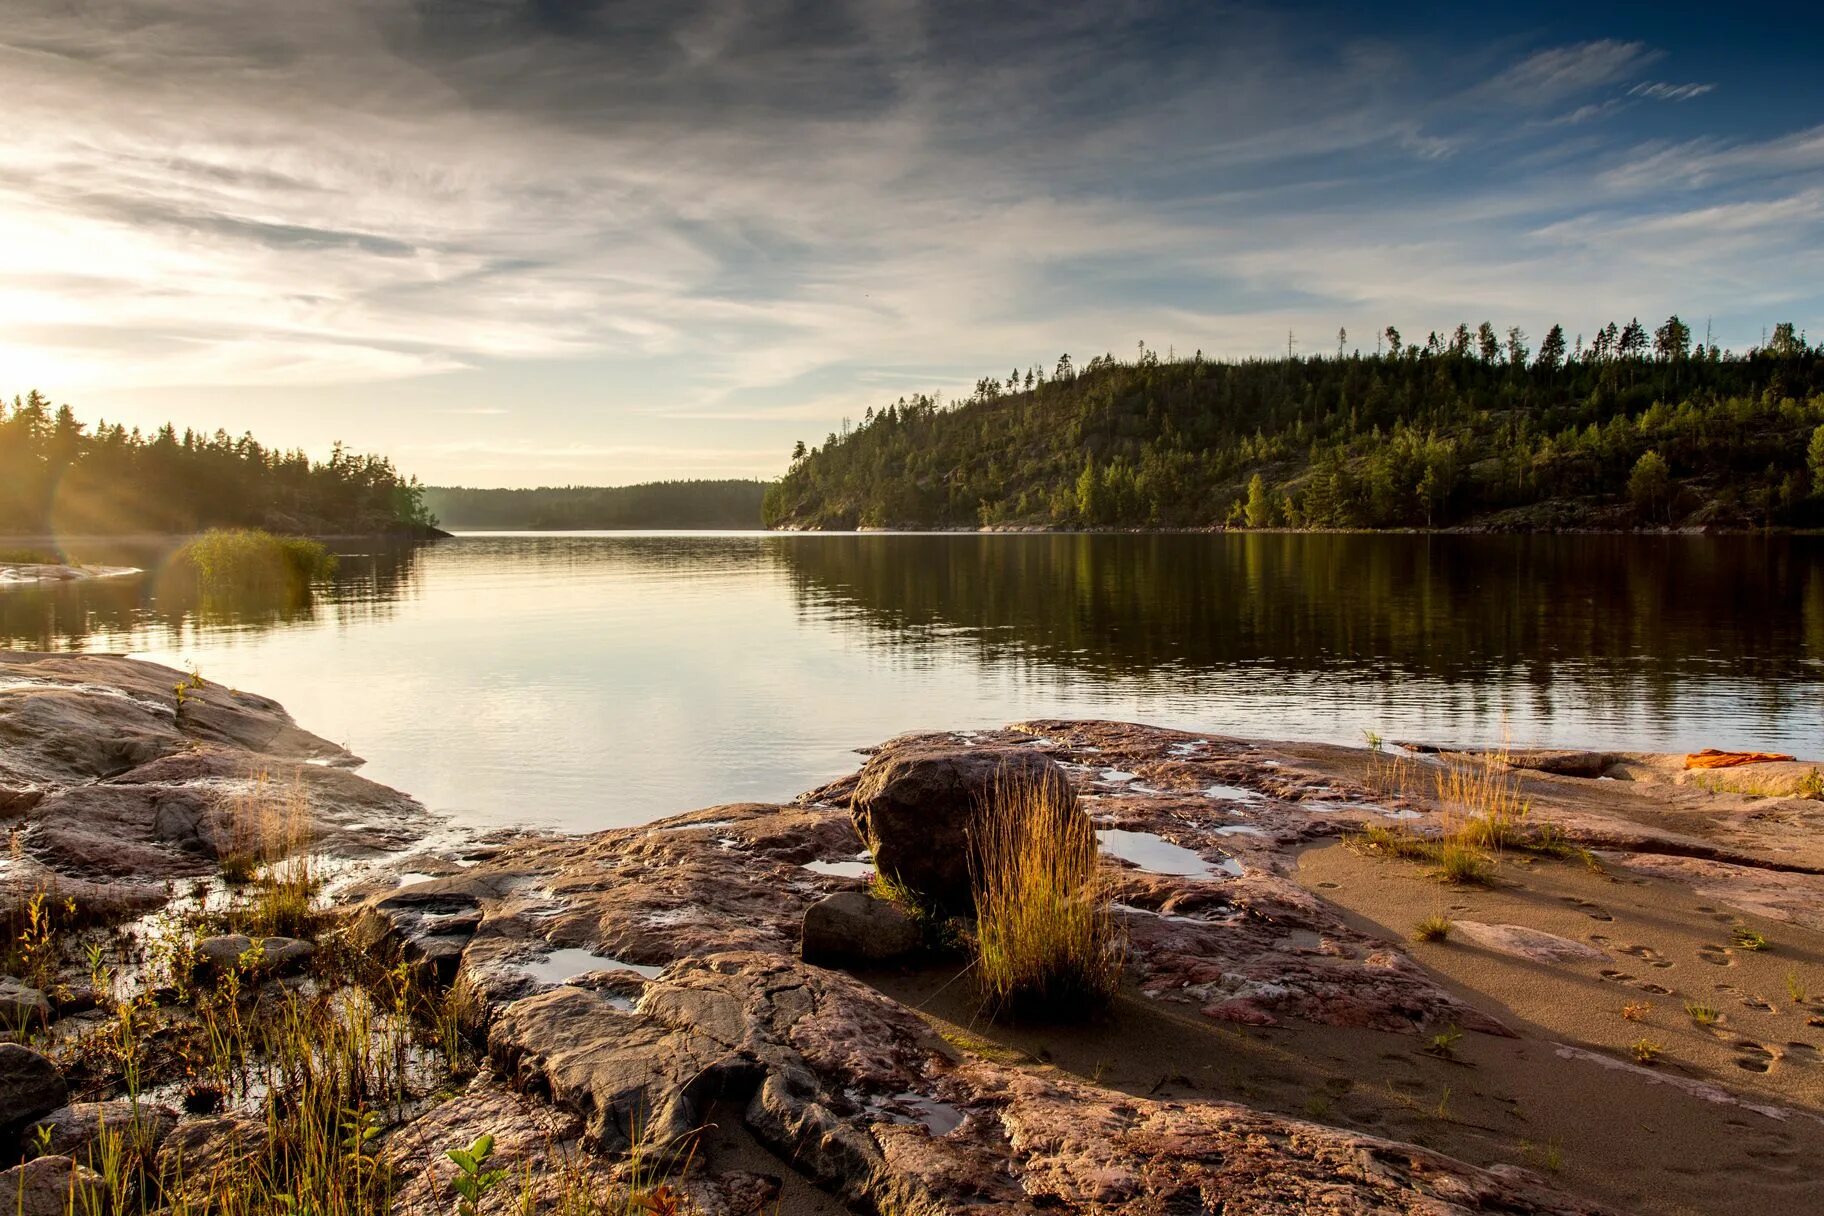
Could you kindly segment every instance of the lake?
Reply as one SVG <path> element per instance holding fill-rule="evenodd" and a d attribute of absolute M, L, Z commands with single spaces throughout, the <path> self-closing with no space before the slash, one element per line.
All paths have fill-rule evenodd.
<path fill-rule="evenodd" d="M 1368 729 L 1392 739 L 1681 750 L 1710 746 L 1824 753 L 1824 541 L 1818 538 L 1333 535 L 1035 535 L 525 534 L 473 534 L 405 550 L 344 544 L 338 576 L 311 596 L 261 603 L 201 599 L 151 573 L 128 580 L 0 591 L 0 642 L 16 648 L 124 651 L 281 699 L 301 724 L 368 757 L 366 773 L 472 825 L 531 824 L 579 831 L 633 823 L 715 802 L 783 799 L 855 766 L 853 750 L 915 728 L 995 726 L 1026 717 L 1115 717 L 1218 733 L 1359 743 Z M 84 561 L 122 557 L 75 546 Z"/>

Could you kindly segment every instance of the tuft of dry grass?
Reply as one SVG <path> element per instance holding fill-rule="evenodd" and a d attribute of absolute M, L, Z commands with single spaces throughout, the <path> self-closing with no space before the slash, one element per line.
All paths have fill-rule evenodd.
<path fill-rule="evenodd" d="M 255 935 L 309 936 L 321 920 L 315 901 L 321 882 L 309 851 L 312 841 L 311 806 L 300 775 L 294 774 L 288 782 L 277 782 L 263 769 L 243 788 L 228 796 L 223 808 L 227 841 L 218 860 L 225 879 L 231 886 L 250 887 L 250 897 L 238 908 L 234 928 Z"/>
<path fill-rule="evenodd" d="M 1642 1022 L 1652 1009 L 1652 1003 L 1641 1001 L 1625 1003 L 1619 1012 L 1624 1019 L 1633 1022 Z"/>
<path fill-rule="evenodd" d="M 1629 1045 L 1630 1052 L 1637 1063 L 1650 1066 L 1657 1063 L 1664 1049 L 1662 1044 L 1642 1036 Z"/>
<path fill-rule="evenodd" d="M 1422 919 L 1415 925 L 1412 935 L 1415 941 L 1430 942 L 1439 942 L 1447 940 L 1452 926 L 1452 920 L 1441 912 Z"/>
<path fill-rule="evenodd" d="M 1097 844 L 1093 825 L 1065 789 L 1027 779 L 1003 776 L 978 807 L 971 836 L 970 861 L 977 915 L 975 971 L 986 1002 L 995 1013 L 1044 1019 L 1068 1019 L 1092 1014 L 1107 1005 L 1118 987 L 1125 947 L 1109 905 L 1109 896 L 1098 875 Z"/>

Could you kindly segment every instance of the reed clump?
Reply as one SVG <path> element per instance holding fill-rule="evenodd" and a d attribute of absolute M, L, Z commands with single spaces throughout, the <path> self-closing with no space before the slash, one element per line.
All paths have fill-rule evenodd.
<path fill-rule="evenodd" d="M 978 807 L 971 838 L 970 862 L 977 916 L 975 969 L 986 1004 L 996 1014 L 1052 1020 L 1090 1016 L 1106 1006 L 1118 988 L 1125 946 L 1111 909 L 1109 894 L 1098 874 L 1097 843 L 1093 825 L 1063 784 L 1004 776 Z"/>
<path fill-rule="evenodd" d="M 335 572 L 337 561 L 321 542 L 300 537 L 279 536 L 259 529 L 217 529 L 204 533 L 179 549 L 174 559 L 177 564 L 193 571 L 202 587 L 215 589 L 290 590 L 307 589 L 311 583 L 330 577 Z"/>

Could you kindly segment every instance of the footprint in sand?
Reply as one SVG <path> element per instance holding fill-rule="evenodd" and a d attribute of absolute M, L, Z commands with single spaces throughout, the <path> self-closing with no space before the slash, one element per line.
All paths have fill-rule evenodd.
<path fill-rule="evenodd" d="M 1789 1041 L 1786 1045 L 1784 1056 L 1794 1062 L 1810 1065 L 1817 1065 L 1820 1061 L 1820 1051 L 1815 1045 L 1800 1041 Z"/>
<path fill-rule="evenodd" d="M 1672 994 L 1672 989 L 1655 983 L 1647 982 L 1643 982 L 1638 985 L 1642 991 L 1655 995 L 1668 996 Z"/>
<path fill-rule="evenodd" d="M 1696 911 L 1703 914 L 1712 915 L 1716 914 L 1718 910 L 1714 906 L 1701 905 L 1696 907 Z"/>
<path fill-rule="evenodd" d="M 1751 1072 L 1764 1073 L 1768 1072 L 1777 1056 L 1773 1050 L 1759 1043 L 1744 1039 L 1734 1043 L 1738 1053 L 1734 1061 L 1738 1067 Z"/>
<path fill-rule="evenodd" d="M 1621 953 L 1636 957 L 1656 968 L 1670 968 L 1675 964 L 1670 960 L 1666 959 L 1653 948 L 1643 945 L 1625 945 L 1618 948 Z"/>
<path fill-rule="evenodd" d="M 1773 1004 L 1757 996 L 1749 996 L 1743 998 L 1741 1003 L 1746 1007 L 1762 1012 L 1772 1012 L 1776 1009 Z"/>
<path fill-rule="evenodd" d="M 1600 972 L 1600 978 L 1612 982 L 1623 984 L 1631 984 L 1635 982 L 1635 977 L 1613 969 L 1605 969 Z"/>
<path fill-rule="evenodd" d="M 1320 881 L 1315 884 L 1318 888 L 1327 889 L 1340 889 L 1341 884 L 1329 881 Z"/>
<path fill-rule="evenodd" d="M 1697 954 L 1702 961 L 1718 966 L 1736 966 L 1736 961 L 1731 951 L 1725 947 L 1706 944 L 1698 949 Z"/>
<path fill-rule="evenodd" d="M 1606 922 L 1614 920 L 1612 915 L 1595 903 L 1575 896 L 1562 896 L 1562 901 L 1577 908 L 1596 920 Z"/>

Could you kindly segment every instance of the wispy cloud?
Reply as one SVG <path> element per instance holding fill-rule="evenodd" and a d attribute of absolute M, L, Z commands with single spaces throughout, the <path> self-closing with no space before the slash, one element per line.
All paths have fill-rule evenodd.
<path fill-rule="evenodd" d="M 1744 223 L 1727 255 L 1766 270 L 1758 284 L 1702 262 L 1722 247 L 1686 240 L 1687 283 L 1588 251 L 1640 219 L 1780 205 L 1824 183 L 1824 129 L 1761 136 L 1700 125 L 1714 106 L 1650 106 L 1700 96 L 1714 85 L 1643 82 L 1661 60 L 1713 75 L 1641 38 L 1434 46 L 1342 20 L 1315 24 L 1248 7 L 1071 2 L 984 8 L 934 0 L 838 0 L 754 6 L 707 0 L 563 6 L 304 0 L 280 7 L 199 0 L 25 0 L 0 28 L 10 136 L 0 144 L 0 375 L 121 411 L 199 410 L 198 385 L 245 411 L 271 401 L 270 427 L 289 443 L 350 419 L 294 407 L 310 386 L 357 404 L 364 435 L 448 479 L 533 461 L 636 477 L 692 467 L 776 471 L 790 443 L 912 389 L 959 390 L 1010 365 L 1150 343 L 1238 354 L 1283 347 L 1285 329 L 1330 333 L 1500 314 L 1531 325 L 1568 299 L 1594 311 L 1678 306 L 1702 282 L 1718 310 L 1803 292 L 1804 259 L 1767 256 L 1813 230 L 1801 207 L 1784 233 Z M 1552 262 L 1573 241 L 1585 260 Z"/>
<path fill-rule="evenodd" d="M 1714 83 L 1693 83 L 1673 84 L 1666 82 L 1643 82 L 1628 89 L 1628 96 L 1660 101 L 1687 101 L 1711 92 L 1717 87 Z"/>

